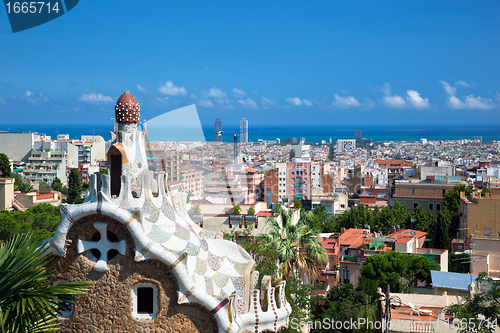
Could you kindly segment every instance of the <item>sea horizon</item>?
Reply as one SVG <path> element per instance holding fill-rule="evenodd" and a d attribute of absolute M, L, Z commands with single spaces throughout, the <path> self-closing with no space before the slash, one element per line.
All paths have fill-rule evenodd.
<path fill-rule="evenodd" d="M 363 138 L 370 139 L 375 142 L 380 141 L 417 141 L 423 138 L 430 140 L 449 140 L 472 139 L 478 136 L 482 137 L 483 142 L 500 140 L 500 124 L 489 124 L 487 125 L 361 125 L 309 125 L 303 126 L 293 125 L 275 126 L 269 125 L 249 126 L 249 140 L 253 142 L 260 140 L 271 140 L 291 138 L 305 138 L 307 142 L 320 142 L 324 140 L 328 143 L 331 137 L 333 143 L 339 139 L 355 139 L 355 130 L 361 130 Z M 55 138 L 58 134 L 68 134 L 71 139 L 78 139 L 83 135 L 101 135 L 105 140 L 109 140 L 109 132 L 113 130 L 113 124 L 0 124 L 0 131 L 6 131 L 14 133 L 35 132 Z M 175 128 L 166 128 L 163 134 L 148 137 L 150 141 L 189 141 L 189 128 L 176 126 Z M 232 143 L 234 134 L 239 131 L 238 125 L 228 125 L 223 127 L 222 141 Z M 202 127 L 206 141 L 214 141 L 214 126 L 206 125 Z"/>

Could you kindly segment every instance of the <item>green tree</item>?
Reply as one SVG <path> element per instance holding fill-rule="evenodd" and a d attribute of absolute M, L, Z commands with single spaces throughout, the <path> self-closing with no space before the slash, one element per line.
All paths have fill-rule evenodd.
<path fill-rule="evenodd" d="M 437 218 L 436 229 L 434 240 L 434 247 L 440 249 L 450 249 L 450 243 L 449 230 L 451 222 L 450 216 L 449 212 L 445 209 L 445 210 L 440 211 Z"/>
<path fill-rule="evenodd" d="M 451 253 L 450 258 L 449 272 L 453 272 L 466 274 L 470 273 L 470 254 L 466 253 L 458 253 L 460 254 Z"/>
<path fill-rule="evenodd" d="M 5 178 L 11 178 L 11 164 L 7 155 L 2 153 L 0 153 L 0 177 Z"/>
<path fill-rule="evenodd" d="M 35 192 L 36 191 L 33 186 L 29 183 L 21 183 L 19 187 L 18 186 L 18 190 L 22 192 L 23 193 Z"/>
<path fill-rule="evenodd" d="M 411 219 L 412 215 L 408 211 L 405 205 L 401 203 L 397 200 L 392 208 L 386 207 L 382 209 L 382 215 L 379 221 L 378 229 L 381 233 L 386 234 L 391 233 L 392 227 L 399 225 L 401 229 L 403 229 L 411 227 Z"/>
<path fill-rule="evenodd" d="M 241 208 L 237 203 L 235 206 L 234 204 L 231 215 L 241 215 Z"/>
<path fill-rule="evenodd" d="M 424 280 L 430 283 L 430 270 L 440 270 L 439 264 L 431 261 L 422 256 L 409 255 L 394 251 L 388 251 L 386 252 L 377 254 L 368 257 L 361 267 L 360 272 L 359 287 L 369 295 L 375 295 L 377 287 L 385 287 L 389 284 L 391 292 L 403 292 L 408 289 L 415 279 Z M 406 281 L 403 285 L 402 277 Z"/>
<path fill-rule="evenodd" d="M 66 201 L 67 203 L 74 204 L 82 203 L 83 202 L 83 198 L 81 198 L 81 189 L 82 191 L 81 184 L 78 169 L 71 169 L 71 171 L 69 177 L 69 182 L 68 195 Z"/>
<path fill-rule="evenodd" d="M 0 293 L 0 330 L 5 333 L 24 332 L 43 332 L 56 330 L 58 325 L 57 316 L 61 314 L 60 302 L 75 303 L 77 295 L 82 295 L 92 287 L 92 282 L 67 282 L 56 285 L 52 285 L 55 275 L 54 271 L 50 270 L 49 264 L 52 259 L 51 254 L 46 254 L 47 246 L 39 247 L 39 243 L 33 238 L 33 234 L 21 234 L 0 245 Z"/>
<path fill-rule="evenodd" d="M 60 223 L 60 212 L 58 207 L 46 203 L 42 203 L 29 208 L 25 211 L 10 212 L 5 210 L 0 212 L 0 243 L 9 239 L 21 233 L 33 232 L 35 238 L 39 243 L 53 236 Z"/>
<path fill-rule="evenodd" d="M 311 318 L 312 310 L 310 296 L 313 286 L 307 284 L 303 284 L 299 274 L 296 273 L 286 280 L 285 291 L 287 298 L 287 300 L 291 306 L 292 312 L 289 318 L 290 322 L 308 322 Z M 290 326 L 283 332 L 288 332 L 301 333 L 300 329 Z"/>
<path fill-rule="evenodd" d="M 61 180 L 56 176 L 53 180 L 52 185 L 51 183 L 51 187 L 54 191 L 58 191 L 61 192 L 63 186 Z"/>
<path fill-rule="evenodd" d="M 490 189 L 486 187 L 483 187 L 481 191 L 481 196 L 484 197 L 486 196 L 486 193 L 490 194 Z"/>
<path fill-rule="evenodd" d="M 313 210 L 313 214 L 311 218 L 308 222 L 310 227 L 325 233 L 339 231 L 338 225 L 338 221 L 334 218 L 330 219 L 330 214 L 326 209 L 325 205 L 320 205 Z"/>
<path fill-rule="evenodd" d="M 39 190 L 41 191 L 44 190 L 50 190 L 51 188 L 51 186 L 47 183 L 43 181 L 39 181 L 41 182 L 38 182 L 39 186 Z"/>
<path fill-rule="evenodd" d="M 108 173 L 108 169 L 106 168 L 100 168 L 99 171 L 101 175 L 107 175 Z"/>
<path fill-rule="evenodd" d="M 200 207 L 200 205 L 198 204 L 194 206 L 192 210 L 194 216 L 195 215 L 201 215 L 202 213 Z"/>
<path fill-rule="evenodd" d="M 285 210 L 282 207 L 279 212 L 281 219 L 281 223 L 274 218 L 270 216 L 271 229 L 269 232 L 260 234 L 258 237 L 266 246 L 275 249 L 278 253 L 278 259 L 279 265 L 285 279 L 292 277 L 295 272 L 299 272 L 307 274 L 310 280 L 314 281 L 318 275 L 317 266 L 325 263 L 328 257 L 325 250 L 318 239 L 319 230 L 309 228 L 308 221 L 313 213 L 309 212 L 301 212 L 298 222 L 294 224 L 292 218 L 294 213 L 293 209 Z"/>
<path fill-rule="evenodd" d="M 300 209 L 302 208 L 302 204 L 301 201 L 296 198 L 294 198 L 293 201 L 293 205 L 294 209 Z"/>
<path fill-rule="evenodd" d="M 11 172 L 11 176 L 15 179 L 14 188 L 15 191 L 21 191 L 20 187 L 21 189 L 23 182 L 23 180 L 22 175 L 17 172 L 13 172 L 12 174 Z"/>
<path fill-rule="evenodd" d="M 460 192 L 465 192 L 466 197 L 471 194 L 473 190 L 473 186 L 469 184 L 467 187 L 465 184 L 459 184 L 444 194 L 444 208 L 448 210 L 450 213 L 451 222 L 449 232 L 450 238 L 456 238 L 458 232 L 459 226 L 460 200 Z"/>
<path fill-rule="evenodd" d="M 435 230 L 435 222 L 436 216 L 431 212 L 426 212 L 425 208 L 419 205 L 415 210 L 413 228 L 415 230 L 426 232 L 428 235 L 428 237 L 433 237 Z M 410 226 L 411 228 L 411 221 Z"/>
<path fill-rule="evenodd" d="M 489 333 L 494 332 L 496 327 L 499 325 L 500 311 L 500 281 L 494 281 L 486 276 L 486 273 L 482 272 L 478 277 L 476 281 L 476 286 L 486 279 L 491 285 L 491 289 L 467 296 L 465 302 L 453 305 L 446 309 L 447 314 L 452 315 L 460 322 L 465 322 L 468 324 L 461 327 L 458 331 L 462 333 L 467 333 L 471 331 L 482 333 Z"/>
<path fill-rule="evenodd" d="M 247 215 L 250 216 L 255 216 L 255 210 L 253 206 L 251 206 L 247 211 Z"/>
<path fill-rule="evenodd" d="M 364 318 L 368 321 L 376 322 L 376 302 L 372 301 L 372 296 L 367 294 L 361 290 L 357 289 L 351 284 L 341 284 L 329 290 L 328 294 L 325 300 L 325 305 L 319 307 L 316 313 L 315 320 L 323 321 L 328 318 L 328 322 L 358 322 L 358 318 Z M 378 331 L 372 327 L 367 327 L 364 325 L 355 329 L 317 329 L 313 332 L 374 332 Z"/>

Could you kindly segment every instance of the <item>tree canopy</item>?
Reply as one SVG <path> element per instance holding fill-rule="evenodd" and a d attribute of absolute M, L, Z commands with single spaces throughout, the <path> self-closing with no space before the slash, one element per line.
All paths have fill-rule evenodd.
<path fill-rule="evenodd" d="M 58 191 L 61 192 L 62 190 L 63 185 L 60 179 L 56 176 L 53 180 L 51 186 L 51 187 L 54 191 Z"/>
<path fill-rule="evenodd" d="M 500 323 L 500 280 L 494 281 L 486 276 L 486 273 L 482 272 L 478 277 L 476 281 L 476 286 L 480 284 L 483 281 L 488 281 L 491 285 L 491 289 L 485 291 L 481 291 L 475 294 L 467 295 L 465 303 L 457 304 L 448 307 L 446 312 L 449 314 L 453 314 L 460 322 L 465 321 L 466 325 L 462 326 L 458 331 L 462 333 L 473 331 L 483 333 L 493 333 Z"/>
<path fill-rule="evenodd" d="M 25 212 L 21 211 L 11 212 L 4 210 L 0 212 L 0 242 L 5 241 L 21 233 L 33 232 L 33 237 L 39 244 L 44 240 L 53 236 L 60 223 L 60 212 L 58 207 L 46 203 L 42 203 L 29 208 Z"/>
<path fill-rule="evenodd" d="M 389 251 L 377 254 L 368 257 L 361 267 L 360 272 L 359 286 L 369 295 L 375 295 L 377 287 L 385 287 L 389 284 L 391 292 L 403 292 L 408 289 L 415 279 L 424 280 L 430 283 L 430 270 L 440 270 L 439 264 L 433 262 L 422 256 L 418 256 L 410 254 L 404 254 L 394 251 Z"/>
<path fill-rule="evenodd" d="M 472 193 L 473 187 L 470 183 L 467 187 L 465 184 L 459 184 L 444 194 L 444 208 L 448 211 L 450 215 L 450 219 L 449 236 L 452 239 L 457 237 L 458 232 L 459 228 L 460 198 L 460 192 L 465 192 L 466 197 L 467 196 Z"/>
<path fill-rule="evenodd" d="M 2 153 L 0 153 L 0 177 L 5 178 L 11 178 L 11 164 L 7 155 Z"/>
<path fill-rule="evenodd" d="M 350 283 L 345 284 L 342 283 L 330 289 L 325 300 L 326 304 L 318 308 L 315 314 L 315 319 L 322 322 L 327 318 L 329 323 L 342 322 L 358 322 L 358 318 L 365 318 L 367 321 L 376 322 L 376 302 L 373 302 L 371 297 L 361 290 L 356 288 Z M 339 329 L 332 327 L 328 329 L 316 327 L 315 332 L 378 332 L 372 327 L 367 327 L 367 325 L 362 325 L 356 329 L 343 328 Z"/>
<path fill-rule="evenodd" d="M 69 182 L 68 195 L 66 201 L 68 203 L 72 204 L 76 204 L 83 203 L 84 200 L 81 196 L 82 188 L 80 178 L 78 171 L 78 169 L 71 169 L 71 171 L 69 177 Z"/>
<path fill-rule="evenodd" d="M 319 230 L 309 228 L 308 221 L 313 213 L 301 211 L 299 220 L 295 224 L 292 220 L 294 210 L 290 209 L 286 210 L 282 208 L 279 211 L 281 219 L 281 223 L 272 217 L 269 220 L 272 226 L 269 232 L 260 234 L 258 237 L 268 247 L 275 249 L 278 253 L 278 261 L 285 279 L 289 278 L 296 272 L 306 273 L 313 282 L 318 274 L 316 266 L 327 261 L 327 255 L 319 240 L 316 238 L 319 234 Z"/>

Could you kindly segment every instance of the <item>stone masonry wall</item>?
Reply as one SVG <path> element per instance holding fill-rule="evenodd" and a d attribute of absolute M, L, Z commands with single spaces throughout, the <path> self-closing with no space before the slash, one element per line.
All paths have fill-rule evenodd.
<path fill-rule="evenodd" d="M 134 245 L 131 235 L 124 226 L 110 218 L 100 215 L 94 215 L 76 221 L 68 234 L 66 245 L 66 254 L 64 258 L 55 257 L 53 264 L 59 280 L 74 281 L 93 281 L 95 286 L 75 303 L 74 312 L 69 318 L 60 318 L 60 324 L 61 332 L 80 332 L 84 333 L 103 332 L 157 333 L 162 332 L 205 332 L 209 333 L 217 331 L 217 322 L 207 309 L 197 305 L 178 305 L 177 300 L 178 286 L 176 280 L 168 266 L 156 260 L 149 260 L 138 262 L 134 261 Z M 121 240 L 125 240 L 127 244 L 126 256 L 118 255 L 112 260 L 108 261 L 108 271 L 104 273 L 93 270 L 92 254 L 88 251 L 81 254 L 77 253 L 77 239 L 88 241 L 97 230 L 93 227 L 93 222 L 108 222 L 108 230 L 112 232 Z M 158 304 L 159 312 L 153 320 L 136 320 L 132 315 L 131 297 L 133 285 L 140 282 L 154 283 L 158 288 L 159 298 Z"/>

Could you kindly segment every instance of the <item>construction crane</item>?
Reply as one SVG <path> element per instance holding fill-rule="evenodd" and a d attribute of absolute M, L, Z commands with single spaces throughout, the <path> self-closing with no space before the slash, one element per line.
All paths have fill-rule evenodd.
<path fill-rule="evenodd" d="M 237 164 L 238 160 L 238 136 L 240 136 L 241 132 L 234 132 L 233 135 L 233 139 L 234 145 L 233 149 L 234 155 L 234 164 Z M 217 131 L 216 135 L 219 136 L 223 136 L 221 135 L 225 132 L 221 131 Z"/>

